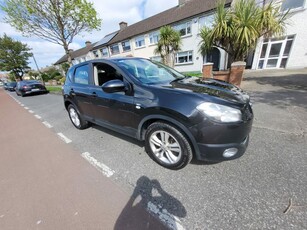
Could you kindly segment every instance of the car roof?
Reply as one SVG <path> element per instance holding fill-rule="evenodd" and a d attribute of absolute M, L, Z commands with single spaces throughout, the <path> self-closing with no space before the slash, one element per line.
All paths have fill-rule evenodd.
<path fill-rule="evenodd" d="M 84 65 L 85 64 L 92 63 L 96 63 L 100 61 L 109 62 L 116 64 L 117 64 L 117 61 L 128 60 L 150 60 L 146 58 L 136 57 L 110 57 L 112 58 L 108 58 L 94 59 L 90 60 L 80 63 L 77 64 L 72 66 L 73 68 Z"/>

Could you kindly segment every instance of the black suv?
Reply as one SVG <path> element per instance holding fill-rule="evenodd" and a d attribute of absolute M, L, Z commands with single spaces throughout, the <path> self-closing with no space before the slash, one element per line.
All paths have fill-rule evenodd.
<path fill-rule="evenodd" d="M 63 88 L 64 102 L 70 118 L 74 126 L 79 129 L 87 128 L 91 122 L 130 136 L 145 142 L 145 148 L 150 157 L 159 164 L 170 169 L 179 169 L 187 165 L 194 156 L 196 159 L 216 162 L 238 158 L 244 153 L 247 147 L 253 119 L 253 113 L 250 103 L 249 96 L 236 86 L 224 82 L 211 79 L 205 80 L 195 77 L 189 77 L 159 63 L 140 58 L 113 58 L 87 61 L 71 67 L 67 74 L 66 81 Z"/>

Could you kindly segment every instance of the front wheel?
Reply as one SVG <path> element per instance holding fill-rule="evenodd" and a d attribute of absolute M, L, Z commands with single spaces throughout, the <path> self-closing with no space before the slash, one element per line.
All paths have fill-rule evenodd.
<path fill-rule="evenodd" d="M 162 166 L 169 169 L 180 169 L 186 166 L 191 160 L 193 155 L 191 146 L 189 142 L 179 129 L 169 124 L 162 122 L 155 122 L 149 126 L 145 134 L 145 147 L 147 152 L 153 160 Z"/>
<path fill-rule="evenodd" d="M 71 103 L 68 107 L 68 112 L 70 119 L 74 126 L 78 129 L 84 129 L 88 127 L 88 122 L 83 119 L 80 115 L 78 111 L 76 109 Z"/>

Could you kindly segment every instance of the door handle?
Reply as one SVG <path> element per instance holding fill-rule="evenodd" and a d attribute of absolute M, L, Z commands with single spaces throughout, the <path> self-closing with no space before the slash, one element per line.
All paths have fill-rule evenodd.
<path fill-rule="evenodd" d="M 96 92 L 92 92 L 92 97 L 96 98 L 97 97 L 97 93 Z"/>
<path fill-rule="evenodd" d="M 75 96 L 76 95 L 73 88 L 71 88 L 70 91 L 71 95 Z"/>

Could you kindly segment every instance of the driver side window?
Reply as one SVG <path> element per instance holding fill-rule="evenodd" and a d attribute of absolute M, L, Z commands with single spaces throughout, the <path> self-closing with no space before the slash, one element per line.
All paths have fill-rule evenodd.
<path fill-rule="evenodd" d="M 117 79 L 122 80 L 123 80 L 123 76 L 114 68 L 111 66 L 107 64 L 102 63 L 98 63 L 94 65 L 94 81 L 96 86 L 101 86 L 108 81 Z"/>

